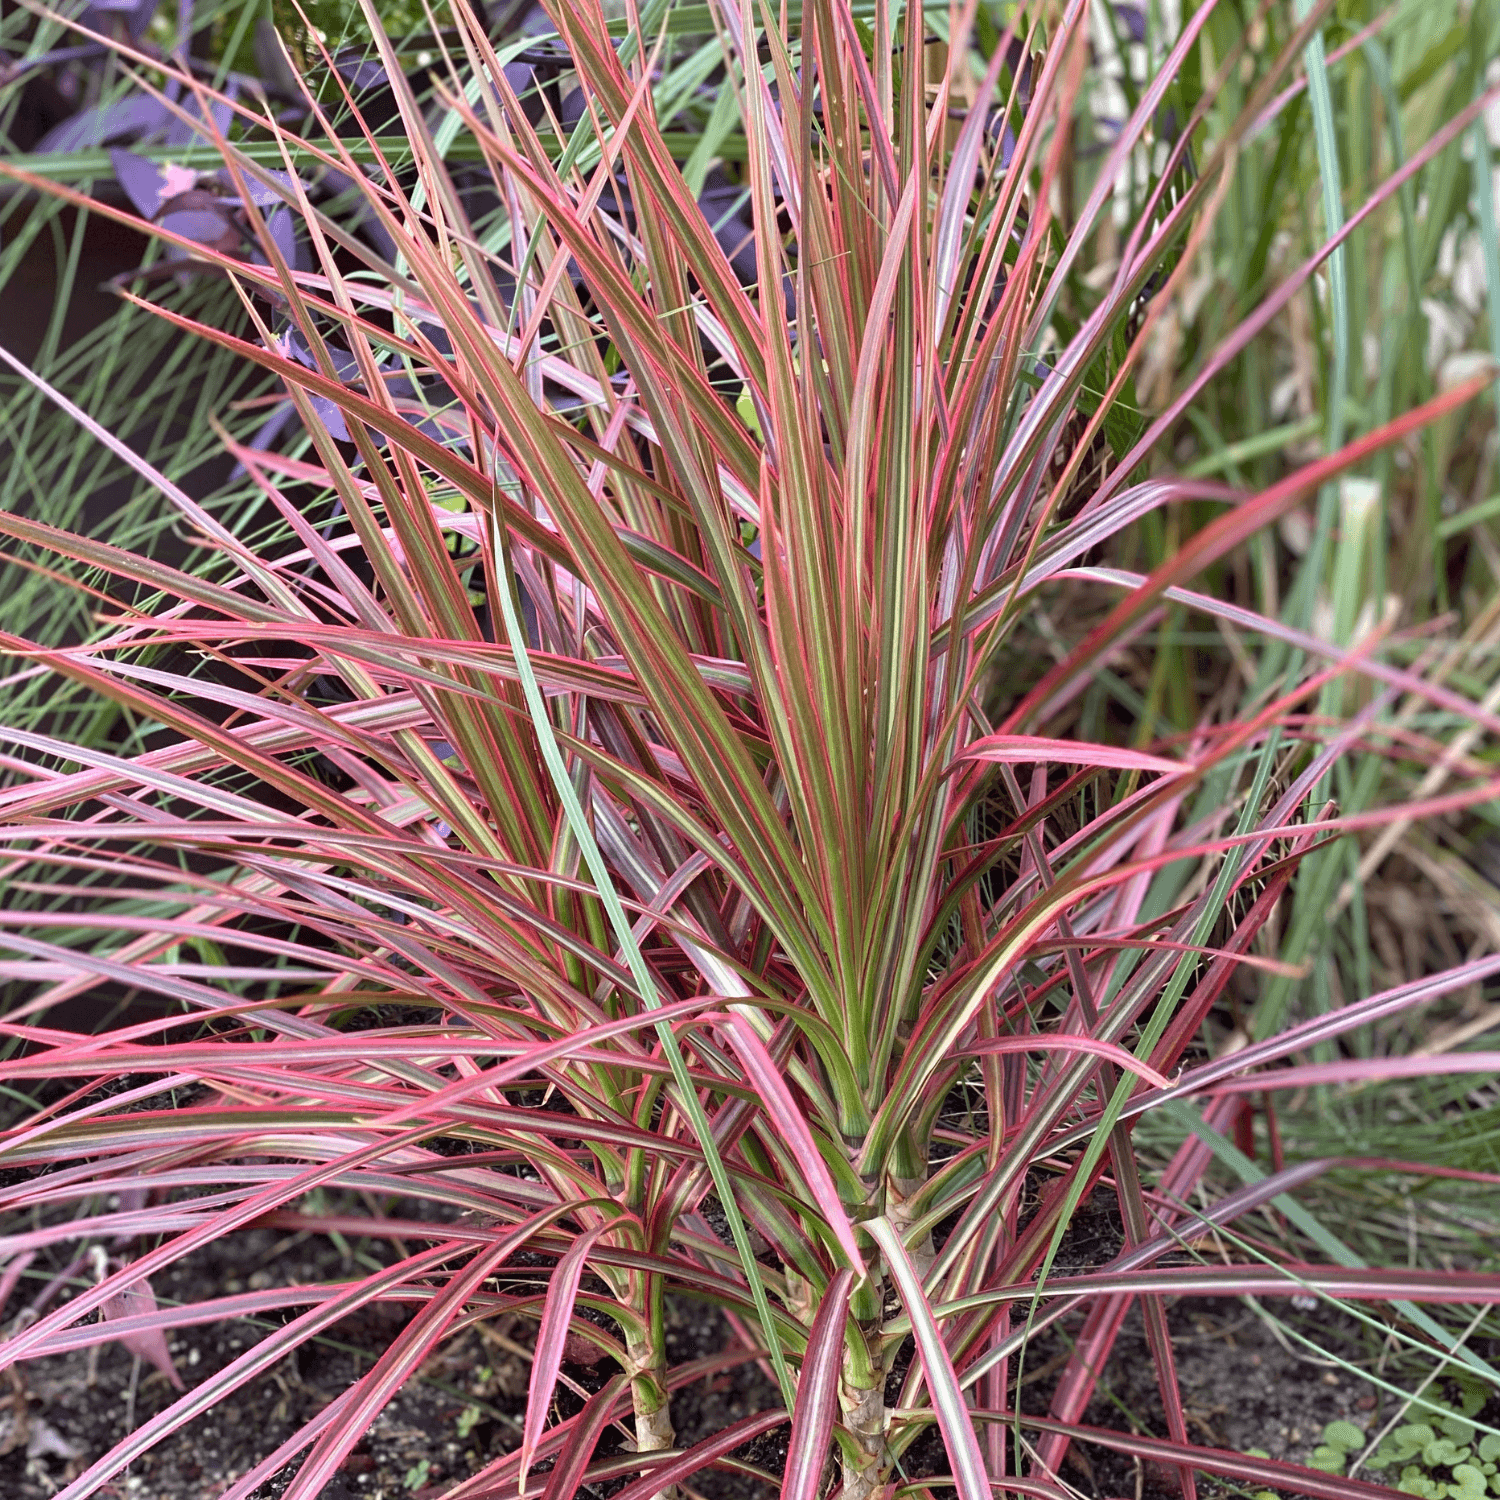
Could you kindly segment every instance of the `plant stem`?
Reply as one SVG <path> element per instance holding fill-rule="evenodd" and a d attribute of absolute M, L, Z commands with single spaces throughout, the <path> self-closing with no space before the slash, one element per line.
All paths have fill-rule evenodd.
<path fill-rule="evenodd" d="M 843 1463 L 843 1500 L 866 1500 L 880 1487 L 889 1414 L 884 1399 L 885 1373 L 881 1333 L 883 1319 L 884 1281 L 876 1255 L 866 1261 L 871 1270 L 867 1282 L 856 1289 L 851 1305 L 859 1330 L 858 1340 L 846 1340 L 839 1394 L 845 1426 L 854 1443 L 845 1447 Z"/>
<path fill-rule="evenodd" d="M 627 1351 L 633 1375 L 631 1385 L 637 1453 L 654 1452 L 672 1448 L 675 1440 L 666 1375 L 666 1361 L 661 1292 L 658 1284 L 648 1292 L 645 1325 L 647 1331 L 642 1337 L 627 1337 Z M 676 1500 L 676 1486 L 669 1486 L 658 1493 L 654 1500 Z"/>

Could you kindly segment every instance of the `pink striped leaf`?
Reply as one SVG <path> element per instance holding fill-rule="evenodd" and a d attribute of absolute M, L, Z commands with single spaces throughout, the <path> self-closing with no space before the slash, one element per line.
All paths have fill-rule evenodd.
<path fill-rule="evenodd" d="M 545 1484 L 534 1479 L 528 1487 L 518 1483 L 520 1451 L 514 1450 L 492 1461 L 484 1469 L 444 1491 L 445 1500 L 511 1500 L 528 1491 L 540 1497 Z M 754 1360 L 760 1352 L 752 1349 L 734 1349 L 669 1368 L 664 1379 L 669 1391 L 677 1391 Z M 547 1429 L 534 1458 L 538 1460 L 554 1455 L 573 1442 L 584 1412 L 580 1412 Z M 606 1471 L 608 1466 L 620 1463 L 618 1459 L 598 1460 L 591 1466 L 586 1478 L 590 1483 L 621 1476 L 644 1467 L 647 1461 L 668 1462 L 669 1450 L 653 1455 L 624 1455 L 630 1466 Z M 629 1409 L 629 1395 L 622 1393 L 617 1398 L 611 1414 L 617 1420 Z"/>
<path fill-rule="evenodd" d="M 1435 1270 L 1405 1267 L 1349 1267 L 1305 1264 L 1285 1266 L 1234 1263 L 1197 1266 L 1159 1266 L 1146 1269 L 1112 1270 L 1048 1278 L 1039 1291 L 1044 1298 L 1070 1298 L 1084 1295 L 1245 1296 L 1323 1296 L 1330 1299 L 1488 1305 L 1500 1303 L 1500 1274 Z M 1032 1283 L 1017 1283 L 942 1303 L 940 1309 L 945 1316 L 992 1304 L 1029 1301 L 1039 1293 Z M 898 1317 L 887 1324 L 887 1333 L 901 1330 L 904 1321 Z M 914 1333 L 920 1328 L 916 1318 L 911 1318 Z M 1153 1253 L 1160 1253 L 1160 1245 L 1152 1241 Z"/>
<path fill-rule="evenodd" d="M 1191 774 L 1196 768 L 1190 763 L 1174 761 L 1126 748 L 1093 743 L 1022 735 L 994 734 L 977 741 L 959 754 L 958 759 L 1017 764 L 1052 763 L 1081 765 L 1099 768 L 1148 771 L 1172 775 Z"/>
<path fill-rule="evenodd" d="M 948 1456 L 959 1500 L 989 1500 L 990 1484 L 970 1414 L 922 1281 L 897 1230 L 884 1218 L 876 1217 L 863 1225 L 880 1247 L 908 1315 Z"/>
<path fill-rule="evenodd" d="M 560 1260 L 552 1275 L 545 1301 L 531 1372 L 520 1454 L 520 1478 L 523 1483 L 544 1427 L 567 1343 L 575 1303 L 589 1253 L 598 1239 L 611 1226 L 601 1224 L 581 1235 Z"/>
<path fill-rule="evenodd" d="M 37 1251 L 30 1251 L 12 1257 L 0 1272 L 0 1311 L 4 1308 L 16 1284 L 35 1258 Z"/>
<path fill-rule="evenodd" d="M 786 1422 L 787 1416 L 782 1408 L 773 1408 L 749 1416 L 693 1446 L 667 1462 L 654 1466 L 646 1476 L 626 1486 L 615 1495 L 611 1500 L 645 1500 L 690 1477 L 753 1438 Z"/>
<path fill-rule="evenodd" d="M 863 1260 L 856 1241 L 854 1231 L 831 1174 L 813 1138 L 812 1132 L 789 1090 L 782 1073 L 746 1017 L 730 1011 L 723 1028 L 783 1140 L 792 1148 L 802 1169 L 805 1184 L 856 1273 L 864 1275 Z"/>
<path fill-rule="evenodd" d="M 1290 1494 L 1312 1497 L 1316 1500 L 1390 1500 L 1397 1492 L 1386 1486 L 1335 1475 L 1278 1460 L 1093 1427 L 1068 1424 L 1022 1414 L 1019 1419 L 1023 1426 L 1055 1433 L 1141 1458 L 1192 1468 L 1204 1473 L 1227 1477 L 1241 1484 L 1272 1486 Z M 1008 1422 L 1015 1420 L 1011 1414 L 986 1414 Z"/>
<path fill-rule="evenodd" d="M 1078 1054 L 1093 1054 L 1139 1076 L 1156 1088 L 1166 1089 L 1171 1086 L 1170 1080 L 1121 1046 L 1086 1036 L 1063 1033 L 1052 1035 L 1031 1035 L 983 1039 L 964 1049 L 961 1055 L 970 1056 L 1038 1051 L 1055 1051 Z"/>
<path fill-rule="evenodd" d="M 571 1500 L 584 1480 L 588 1465 L 600 1436 L 612 1418 L 615 1404 L 628 1382 L 628 1376 L 621 1374 L 612 1378 L 597 1392 L 591 1396 L 576 1421 L 576 1427 L 547 1478 L 542 1500 Z M 526 1466 L 522 1466 L 522 1484 Z"/>
<path fill-rule="evenodd" d="M 438 1268 L 463 1247 L 447 1242 L 341 1289 L 336 1297 L 320 1303 L 271 1333 L 220 1370 L 209 1375 L 163 1411 L 149 1418 L 60 1492 L 59 1500 L 85 1500 L 154 1444 L 225 1399 L 272 1366 L 289 1351 L 387 1290 Z M 86 1292 L 48 1318 L 54 1321 L 74 1320 L 76 1305 Z"/>
<path fill-rule="evenodd" d="M 1418 1076 L 1500 1073 L 1500 1052 L 1488 1051 L 1350 1059 L 1327 1063 L 1304 1065 L 1244 1075 L 1213 1084 L 1210 1091 L 1216 1093 L 1252 1092 L 1327 1084 L 1349 1084 Z"/>
<path fill-rule="evenodd" d="M 515 1247 L 515 1236 L 509 1236 L 478 1255 L 424 1306 L 381 1356 L 372 1369 L 356 1384 L 354 1398 L 345 1412 L 319 1436 L 285 1495 L 285 1500 L 312 1500 L 321 1494 L 347 1456 L 383 1410 L 438 1345 L 474 1295 Z"/>
<path fill-rule="evenodd" d="M 790 1443 L 781 1490 L 781 1500 L 816 1500 L 839 1405 L 839 1388 L 846 1317 L 854 1282 L 852 1271 L 841 1268 L 828 1287 L 815 1318 L 799 1376 Z"/>

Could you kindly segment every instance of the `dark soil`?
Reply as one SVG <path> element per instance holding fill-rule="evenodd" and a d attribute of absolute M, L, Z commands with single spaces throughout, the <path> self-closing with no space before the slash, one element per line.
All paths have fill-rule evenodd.
<path fill-rule="evenodd" d="M 517 1446 L 526 1400 L 532 1327 L 505 1328 L 503 1322 L 451 1338 L 391 1402 L 321 1500 L 399 1500 L 443 1489 Z M 397 1305 L 377 1304 L 336 1325 L 327 1338 L 306 1344 L 264 1376 L 151 1450 L 102 1493 L 138 1500 L 212 1500 L 358 1378 L 403 1327 L 409 1315 Z M 119 1343 L 25 1363 L 0 1399 L 0 1496 L 7 1500 L 45 1500 L 138 1425 L 176 1399 L 165 1376 L 142 1365 Z M 173 1268 L 152 1283 L 160 1303 L 200 1301 L 254 1289 L 347 1277 L 358 1270 L 325 1241 L 253 1230 Z M 679 1391 L 672 1402 L 679 1444 L 693 1443 L 778 1400 L 774 1385 L 751 1364 Z M 273 1326 L 247 1319 L 187 1328 L 168 1338 L 174 1362 L 189 1388 L 231 1362 Z M 674 1364 L 725 1348 L 729 1331 L 717 1313 L 679 1302 L 669 1307 L 668 1354 Z M 698 1487 L 709 1500 L 763 1500 L 766 1488 L 740 1474 L 709 1474 Z M 564 1375 L 582 1390 L 597 1389 L 608 1376 L 598 1367 L 565 1364 Z M 781 1464 L 774 1431 L 744 1456 L 754 1462 Z M 256 1500 L 280 1495 L 296 1469 L 292 1466 L 263 1487 Z M 580 1409 L 581 1398 L 561 1390 L 556 1405 L 565 1416 Z M 12 1299 L 10 1315 L 37 1290 L 35 1283 Z M 597 1451 L 602 1455 L 620 1446 L 607 1435 Z"/>
<path fill-rule="evenodd" d="M 1184 1299 L 1169 1309 L 1180 1385 L 1194 1441 L 1306 1463 L 1327 1422 L 1345 1418 L 1373 1432 L 1395 1410 L 1390 1397 L 1299 1348 L 1253 1307 L 1236 1301 Z M 526 1397 L 532 1327 L 501 1320 L 452 1338 L 392 1402 L 323 1493 L 323 1500 L 406 1500 L 436 1494 L 517 1445 Z M 146 1454 L 103 1492 L 120 1500 L 211 1500 L 365 1372 L 409 1316 L 387 1303 L 360 1312 Z M 166 1407 L 175 1396 L 166 1379 L 114 1343 L 21 1365 L 0 1400 L 0 1495 L 6 1500 L 47 1500 L 130 1430 Z M 161 1302 L 198 1301 L 257 1288 L 346 1278 L 361 1268 L 326 1240 L 253 1229 L 172 1269 L 154 1284 Z M 1166 1430 L 1152 1363 L 1138 1309 L 1131 1311 L 1084 1421 L 1091 1425 L 1163 1436 Z M 678 1391 L 672 1403 L 679 1444 L 692 1443 L 778 1400 L 774 1384 L 752 1363 Z M 1074 1446 L 1062 1476 L 1079 1494 L 1098 1500 L 1175 1496 L 1175 1473 L 1095 1447 Z M 181 1330 L 169 1342 L 178 1369 L 189 1387 L 231 1362 L 272 1326 L 239 1320 Z M 1302 1309 L 1282 1300 L 1270 1305 L 1276 1316 L 1356 1366 L 1370 1368 L 1380 1356 L 1360 1327 L 1319 1306 Z M 1079 1323 L 1066 1323 L 1042 1333 L 1015 1366 L 1023 1411 L 1042 1413 Z M 732 1332 L 716 1312 L 681 1302 L 669 1306 L 669 1358 L 675 1364 L 731 1346 Z M 1102 1194 L 1080 1212 L 1058 1269 L 1105 1260 L 1119 1245 L 1113 1206 Z M 742 1472 L 701 1473 L 693 1488 L 707 1500 L 770 1500 L 775 1490 Z M 738 1455 L 774 1475 L 784 1462 L 787 1428 L 772 1431 Z M 948 1471 L 935 1432 L 904 1455 L 908 1477 Z M 564 1375 L 582 1392 L 598 1388 L 613 1368 L 565 1365 Z M 1199 1489 L 1205 1500 L 1244 1492 L 1232 1484 L 1204 1480 Z M 271 1500 L 285 1489 L 294 1465 L 263 1487 L 256 1500 Z M 557 1406 L 566 1415 L 580 1409 L 581 1396 L 560 1391 Z M 38 1289 L 33 1281 L 13 1297 L 9 1317 Z M 601 1442 L 600 1454 L 619 1448 L 617 1432 Z"/>

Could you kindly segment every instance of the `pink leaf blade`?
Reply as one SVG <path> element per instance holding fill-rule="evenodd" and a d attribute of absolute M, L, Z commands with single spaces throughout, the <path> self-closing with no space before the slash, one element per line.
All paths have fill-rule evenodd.
<path fill-rule="evenodd" d="M 576 1428 L 547 1477 L 542 1500 L 572 1500 L 582 1483 L 599 1437 L 612 1419 L 615 1405 L 628 1383 L 628 1377 L 620 1373 L 590 1397 L 577 1419 Z M 523 1465 L 521 1481 L 523 1485 L 526 1471 Z"/>
<path fill-rule="evenodd" d="M 321 1433 L 285 1495 L 285 1500 L 315 1500 L 377 1417 L 437 1347 L 472 1296 L 515 1248 L 515 1236 L 508 1236 L 477 1255 L 412 1319 L 355 1387 L 355 1396 L 345 1411 Z"/>
<path fill-rule="evenodd" d="M 1170 587 L 1204 572 L 1211 564 L 1289 512 L 1322 485 L 1375 454 L 1477 398 L 1495 381 L 1487 372 L 1453 387 L 1344 445 L 1340 450 L 1306 465 L 1197 531 L 1175 554 L 1157 568 L 1140 587 L 1121 601 L 1011 709 L 999 732 L 1010 734 L 1034 715 L 1105 650 Z"/>
<path fill-rule="evenodd" d="M 462 1247 L 447 1242 L 339 1290 L 339 1294 L 282 1326 L 194 1387 L 162 1411 L 144 1422 L 63 1490 L 57 1500 L 84 1500 L 157 1442 L 222 1401 L 276 1364 L 286 1353 L 403 1280 L 437 1268 Z M 71 1303 L 45 1321 L 73 1321 L 77 1313 Z M 7 1364 L 13 1358 L 7 1348 Z"/>
<path fill-rule="evenodd" d="M 849 1264 L 860 1276 L 864 1273 L 863 1261 L 847 1211 L 807 1123 L 772 1057 L 746 1017 L 731 1011 L 725 1026 L 733 1047 L 783 1140 L 795 1151 L 804 1173 L 805 1185 L 848 1258 Z"/>
<path fill-rule="evenodd" d="M 646 1500 L 670 1486 L 682 1482 L 751 1439 L 786 1422 L 788 1416 L 782 1408 L 773 1408 L 744 1418 L 664 1463 L 653 1467 L 645 1477 L 625 1486 L 611 1500 Z"/>
<path fill-rule="evenodd" d="M 838 1395 L 845 1324 L 854 1283 L 853 1272 L 844 1267 L 835 1276 L 826 1291 L 813 1324 L 800 1372 L 790 1442 L 781 1491 L 781 1500 L 816 1500 L 839 1407 Z"/>
<path fill-rule="evenodd" d="M 1432 1271 L 1419 1268 L 1350 1267 L 1297 1264 L 1283 1266 L 1233 1263 L 1196 1266 L 1161 1266 L 1048 1277 L 1039 1294 L 1047 1300 L 1099 1294 L 1223 1297 L 1257 1296 L 1268 1297 L 1320 1296 L 1330 1299 L 1476 1305 L 1500 1303 L 1500 1275 L 1492 1273 Z M 1019 1283 L 942 1303 L 935 1311 L 946 1317 L 973 1308 L 1009 1302 L 1030 1302 L 1039 1292 L 1033 1283 Z M 1153 1255 L 1161 1251 L 1159 1243 L 1151 1242 Z"/>
<path fill-rule="evenodd" d="M 1329 1085 L 1374 1083 L 1391 1079 L 1476 1074 L 1500 1074 L 1500 1052 L 1486 1051 L 1348 1059 L 1327 1063 L 1302 1065 L 1249 1074 L 1210 1084 L 1205 1091 L 1222 1094 Z"/>
<path fill-rule="evenodd" d="M 1045 1051 L 1095 1055 L 1135 1074 L 1159 1090 L 1171 1087 L 1170 1080 L 1121 1046 L 1082 1035 L 1065 1034 L 1049 1035 L 1034 1034 L 1023 1036 L 992 1038 L 977 1041 L 963 1050 L 963 1055 L 1008 1054 Z"/>
<path fill-rule="evenodd" d="M 1147 771 L 1177 776 L 1193 774 L 1194 766 L 1122 747 L 1032 736 L 996 734 L 977 741 L 962 752 L 958 759 L 1014 764 L 1058 763 L 1111 769 Z"/>
<path fill-rule="evenodd" d="M 1222 1476 L 1241 1483 L 1266 1485 L 1314 1500 L 1390 1500 L 1397 1492 L 1386 1486 L 1335 1475 L 1278 1460 L 1086 1426 L 1068 1424 L 1045 1418 L 1021 1415 L 1021 1425 L 1039 1430 L 1059 1433 L 1077 1441 L 1097 1444 L 1107 1449 L 1178 1466 L 1185 1465 L 1211 1475 Z M 1013 1420 L 1008 1412 L 1003 1419 Z"/>
<path fill-rule="evenodd" d="M 13 1256 L 9 1259 L 0 1275 L 0 1311 L 4 1308 L 11 1294 L 20 1278 L 35 1259 L 37 1252 L 33 1250 Z"/>
<path fill-rule="evenodd" d="M 887 1219 L 876 1217 L 863 1225 L 879 1246 L 907 1310 L 939 1426 L 953 1472 L 953 1481 L 960 1500 L 990 1500 L 990 1485 L 973 1424 L 951 1358 L 938 1327 L 936 1316 L 920 1277 L 899 1234 Z"/>
<path fill-rule="evenodd" d="M 559 1262 L 551 1278 L 544 1305 L 531 1371 L 521 1447 L 520 1476 L 523 1483 L 546 1422 L 567 1342 L 574 1307 L 589 1253 L 598 1239 L 611 1226 L 603 1224 L 588 1231 L 576 1240 Z"/>

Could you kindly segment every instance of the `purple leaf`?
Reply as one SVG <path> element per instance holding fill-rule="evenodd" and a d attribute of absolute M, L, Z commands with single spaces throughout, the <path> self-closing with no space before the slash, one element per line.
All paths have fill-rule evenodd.
<path fill-rule="evenodd" d="M 143 136 L 160 130 L 170 118 L 168 109 L 157 100 L 143 95 L 131 95 L 110 105 L 100 106 L 83 111 L 48 132 L 36 146 L 36 154 L 65 153 L 89 147 L 101 146 L 114 139 Z"/>
<path fill-rule="evenodd" d="M 1134 43 L 1143 43 L 1146 39 L 1146 19 L 1144 11 L 1137 5 L 1118 3 L 1113 6 L 1115 17 L 1121 29 L 1127 34 L 1130 41 Z"/>
<path fill-rule="evenodd" d="M 315 413 L 332 437 L 341 442 L 351 442 L 342 411 L 331 401 L 326 398 L 314 395 L 310 399 Z"/>
<path fill-rule="evenodd" d="M 253 451 L 267 451 L 281 433 L 294 413 L 295 408 L 291 400 L 276 404 L 267 418 L 252 436 L 246 446 Z M 245 471 L 242 463 L 237 463 L 231 474 L 232 480 L 241 476 Z"/>
<path fill-rule="evenodd" d="M 362 53 L 352 50 L 339 53 L 335 60 L 335 67 L 352 91 L 358 93 L 381 86 L 388 81 L 384 67 L 377 61 L 364 57 Z"/>
<path fill-rule="evenodd" d="M 85 23 L 96 30 L 107 32 L 112 30 L 107 19 L 108 14 L 125 15 L 129 33 L 132 38 L 139 38 L 147 28 L 157 7 L 158 0 L 94 0 L 84 18 Z"/>
<path fill-rule="evenodd" d="M 233 112 L 227 102 L 213 101 L 209 107 L 209 115 L 206 120 L 196 102 L 186 105 L 187 109 L 206 125 L 209 119 L 219 136 L 227 133 Z M 173 146 L 187 145 L 197 141 L 208 141 L 204 131 L 174 116 L 168 126 L 165 138 L 166 144 Z"/>
<path fill-rule="evenodd" d="M 282 259 L 289 266 L 295 266 L 297 249 L 292 216 L 289 209 L 283 206 L 270 213 L 266 221 L 266 228 Z"/>
<path fill-rule="evenodd" d="M 246 197 L 257 206 L 263 208 L 284 203 L 284 196 L 247 174 L 242 174 Z M 285 189 L 288 196 L 295 193 L 295 180 L 289 173 L 268 169 L 265 174 Z M 236 187 L 230 173 L 226 169 L 217 172 L 217 179 L 227 194 L 236 194 Z"/>
<path fill-rule="evenodd" d="M 218 245 L 226 235 L 234 233 L 228 220 L 219 214 L 208 209 L 186 209 L 167 213 L 160 221 L 161 228 L 206 245 Z"/>
<path fill-rule="evenodd" d="M 841 1268 L 829 1286 L 814 1321 L 800 1373 L 790 1441 L 780 1500 L 816 1500 L 836 1417 L 839 1410 L 839 1388 L 846 1316 L 854 1282 L 852 1271 Z"/>
<path fill-rule="evenodd" d="M 162 203 L 162 176 L 156 164 L 131 152 L 118 148 L 112 148 L 109 153 L 116 180 L 124 190 L 137 211 L 145 218 L 154 218 Z"/>
<path fill-rule="evenodd" d="M 119 1340 L 132 1354 L 149 1362 L 166 1377 L 175 1389 L 184 1390 L 185 1386 L 176 1370 L 161 1328 L 123 1334 Z M 144 1278 L 126 1286 L 122 1290 L 107 1298 L 101 1305 L 101 1317 L 105 1320 L 148 1315 L 156 1311 L 156 1303 L 148 1281 Z"/>

